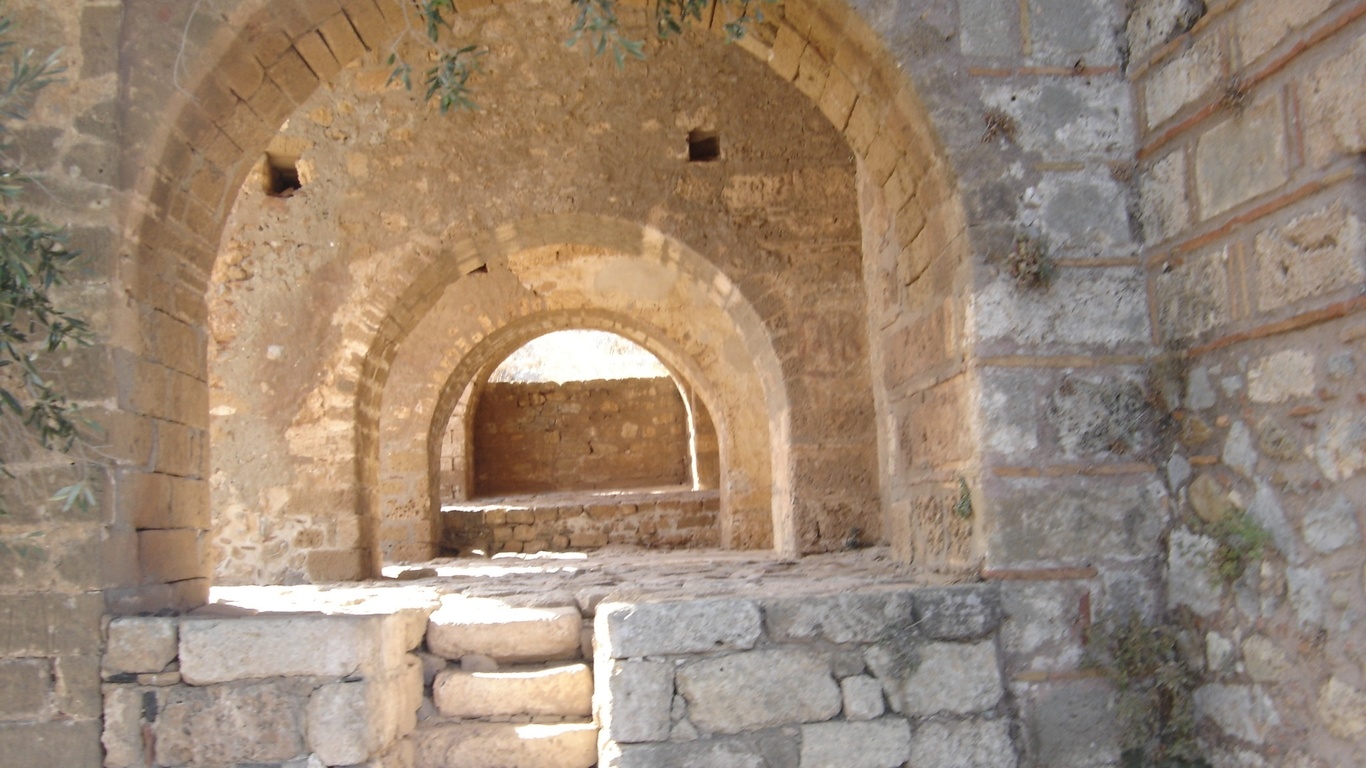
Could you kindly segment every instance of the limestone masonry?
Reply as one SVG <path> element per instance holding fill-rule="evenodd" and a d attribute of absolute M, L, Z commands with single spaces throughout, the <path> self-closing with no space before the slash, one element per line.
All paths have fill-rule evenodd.
<path fill-rule="evenodd" d="M 722 27 L 741 6 L 724 2 L 671 42 L 654 40 L 656 3 L 620 3 L 622 34 L 645 40 L 645 60 L 616 64 L 565 45 L 576 6 L 547 0 L 453 0 L 446 39 L 487 49 L 471 85 L 480 110 L 444 113 L 423 99 L 424 36 L 413 0 L 9 0 L 13 40 L 44 55 L 59 48 L 66 74 L 42 92 L 5 156 L 33 180 L 16 203 L 67 229 L 84 258 L 55 298 L 90 321 L 96 343 L 43 357 L 45 369 L 97 428 L 69 454 L 41 451 L 18 424 L 2 423 L 0 515 L 0 764 L 41 768 L 708 768 L 1120 768 L 1142 747 L 1195 749 L 1211 768 L 1335 768 L 1360 764 L 1366 736 L 1366 0 L 778 0 L 733 44 Z M 533 339 L 570 329 L 611 332 L 646 350 L 669 376 L 508 384 L 492 373 Z M 1134 702 L 1098 649 L 1129 616 L 1166 638 L 1175 698 Z M 64 507 L 49 497 L 76 480 L 90 483 L 96 503 Z M 392 52 L 416 63 L 414 92 L 390 81 Z M 1164 742 L 1145 742 L 1137 713 L 1171 718 Z"/>

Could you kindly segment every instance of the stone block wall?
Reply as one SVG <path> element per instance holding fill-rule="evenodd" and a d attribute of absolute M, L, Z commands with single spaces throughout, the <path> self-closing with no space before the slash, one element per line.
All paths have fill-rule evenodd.
<path fill-rule="evenodd" d="M 676 491 L 668 492 L 605 495 L 592 497 L 556 496 L 443 506 L 441 525 L 441 544 L 444 552 L 466 554 L 477 548 L 489 554 L 502 552 L 581 551 L 616 545 L 669 549 L 706 548 L 719 546 L 719 493 L 715 491 Z"/>
<path fill-rule="evenodd" d="M 479 393 L 472 426 L 474 496 L 498 496 L 542 492 L 686 485 L 691 483 L 690 430 L 688 415 L 676 385 L 668 378 L 533 383 L 489 382 Z"/>
<path fill-rule="evenodd" d="M 616 768 L 680 768 L 704 765 L 756 765 L 810 768 L 948 768 L 952 766 L 1012 768 L 1019 763 L 1013 706 L 1002 679 L 999 640 L 1001 610 L 995 586 L 972 585 L 932 589 L 869 591 L 837 596 L 748 599 L 719 598 L 689 601 L 598 605 L 595 618 L 596 707 L 600 728 L 600 765 Z"/>
<path fill-rule="evenodd" d="M 1366 688 L 1359 637 L 1366 614 L 1366 520 L 1360 500 L 1366 492 L 1366 299 L 1365 181 L 1366 103 L 1360 84 L 1366 65 L 1366 6 L 1359 2 L 1141 2 L 1129 23 L 1130 76 L 1139 110 L 1138 176 L 1149 288 L 1156 337 L 1169 351 L 1174 446 L 1161 460 L 1179 512 L 1167 549 L 1167 607 L 1191 614 L 1205 683 L 1195 695 L 1215 765 L 1311 767 L 1352 764 L 1366 743 Z M 1218 522 L 1243 515 L 1269 537 L 1264 556 L 1231 581 L 1209 577 L 1215 561 L 1223 558 Z"/>
<path fill-rule="evenodd" d="M 402 739 L 414 729 L 423 696 L 423 673 L 417 650 L 426 632 L 428 608 L 377 615 L 278 614 L 219 618 L 123 617 L 110 622 L 108 647 L 99 670 L 103 677 L 104 768 L 147 768 L 166 766 L 270 765 L 274 766 L 411 765 L 411 746 Z"/>

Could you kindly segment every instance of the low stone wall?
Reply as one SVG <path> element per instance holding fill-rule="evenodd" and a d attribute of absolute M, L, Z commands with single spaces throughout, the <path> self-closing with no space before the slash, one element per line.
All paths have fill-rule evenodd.
<path fill-rule="evenodd" d="M 689 481 L 689 430 L 687 412 L 676 385 L 668 378 L 564 382 L 489 383 L 480 394 L 473 421 L 473 465 L 474 493 L 487 495 L 609 488 L 628 488 L 680 484 Z"/>
<path fill-rule="evenodd" d="M 110 623 L 108 649 L 102 661 L 105 768 L 250 765 L 308 768 L 362 764 L 410 766 L 412 746 L 403 738 L 414 729 L 423 698 L 423 673 L 420 659 L 413 651 L 422 644 L 429 610 L 407 609 L 383 615 L 282 614 L 223 618 L 117 618 Z"/>
<path fill-rule="evenodd" d="M 466 553 L 475 548 L 488 552 L 584 551 L 610 545 L 627 545 L 651 548 L 710 548 L 719 546 L 719 491 L 711 490 L 518 498 L 497 500 L 443 507 L 441 542 L 444 551 Z"/>
<path fill-rule="evenodd" d="M 715 599 L 678 602 L 599 605 L 595 621 L 596 708 L 600 726 L 600 765 L 604 768 L 678 768 L 721 765 L 788 766 L 804 768 L 898 768 L 907 763 L 918 768 L 1014 768 L 1018 763 L 1013 712 L 998 660 L 997 633 L 1001 620 L 998 592 L 994 586 L 967 586 L 774 599 Z"/>

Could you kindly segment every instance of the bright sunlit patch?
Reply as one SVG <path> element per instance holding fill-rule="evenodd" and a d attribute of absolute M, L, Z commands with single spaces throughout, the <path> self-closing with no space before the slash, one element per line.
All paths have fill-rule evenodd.
<path fill-rule="evenodd" d="M 557 382 L 642 378 L 661 378 L 670 376 L 668 370 L 648 351 L 631 341 L 613 333 L 589 330 L 568 330 L 550 333 L 528 342 L 503 361 L 490 377 L 491 382 Z"/>

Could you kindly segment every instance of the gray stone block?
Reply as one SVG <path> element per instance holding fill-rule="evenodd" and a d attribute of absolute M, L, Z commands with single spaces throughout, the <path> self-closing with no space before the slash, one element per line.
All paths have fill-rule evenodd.
<path fill-rule="evenodd" d="M 711 738 L 678 743 L 611 745 L 603 753 L 602 768 L 740 768 L 799 768 L 799 737 L 796 729 L 782 729 L 738 736 Z"/>
<path fill-rule="evenodd" d="M 910 765 L 920 768 L 1015 768 L 1018 761 L 1010 736 L 1007 722 L 1003 720 L 968 720 L 957 722 L 931 722 L 923 724 L 918 730 L 912 745 Z"/>
<path fill-rule="evenodd" d="M 1107 768 L 1118 764 L 1120 754 L 1118 725 L 1115 714 L 1114 693 L 1108 683 L 1098 679 L 1034 686 L 1024 695 L 1023 714 L 1029 741 L 1028 755 L 1032 764 L 1052 768 Z"/>
<path fill-rule="evenodd" d="M 880 717 L 885 712 L 886 706 L 882 684 L 874 676 L 858 675 L 846 678 L 840 681 L 843 704 L 843 715 L 845 719 L 853 721 L 863 721 Z"/>
<path fill-rule="evenodd" d="M 1001 700 L 1003 689 L 994 641 L 986 641 L 975 644 L 947 643 L 931 643 L 920 649 L 920 664 L 900 685 L 900 712 L 908 715 L 928 716 L 940 713 L 967 714 L 991 709 Z"/>
<path fill-rule="evenodd" d="M 606 696 L 599 699 L 598 713 L 602 727 L 611 740 L 626 743 L 663 741 L 669 739 L 671 726 L 671 710 L 674 692 L 674 672 L 672 663 L 632 661 L 612 661 L 604 673 L 599 671 L 599 680 L 606 682 Z"/>
<path fill-rule="evenodd" d="M 1208 615 L 1219 609 L 1222 593 L 1222 586 L 1212 581 L 1211 558 L 1218 547 L 1215 539 L 1194 533 L 1185 528 L 1177 528 L 1171 532 L 1169 540 L 1167 573 L 1168 595 L 1168 606 L 1173 607 L 1184 605 L 1201 615 Z"/>
<path fill-rule="evenodd" d="M 744 650 L 753 647 L 761 632 L 761 619 L 758 605 L 753 601 L 728 599 L 711 599 L 676 603 L 607 604 L 599 605 L 595 619 L 597 636 L 603 644 L 602 650 L 611 658 L 625 658 L 652 655 L 686 654 L 709 651 Z"/>
<path fill-rule="evenodd" d="M 800 762 L 801 768 L 900 768 L 910 755 L 911 735 L 909 723 L 904 719 L 892 717 L 864 722 L 829 722 L 806 725 L 801 728 L 802 740 Z"/>
<path fill-rule="evenodd" d="M 1281 720 L 1273 702 L 1261 686 L 1243 685 L 1205 685 L 1195 692 L 1194 699 L 1197 717 L 1208 717 L 1227 733 L 1248 742 L 1256 744 L 1264 743 L 1272 728 L 1280 724 Z"/>
<path fill-rule="evenodd" d="M 958 585 L 918 590 L 915 595 L 916 628 L 921 635 L 937 640 L 968 640 L 982 637 L 996 630 L 1001 620 L 1000 592 L 998 585 Z"/>
<path fill-rule="evenodd" d="M 913 598 L 910 592 L 865 593 L 769 600 L 763 603 L 765 622 L 770 638 L 778 642 L 786 642 L 822 639 L 835 643 L 866 643 L 879 641 L 889 633 L 907 631 L 913 622 Z"/>
<path fill-rule="evenodd" d="M 831 675 L 828 660 L 812 653 L 794 650 L 765 650 L 706 659 L 681 667 L 676 674 L 677 689 L 687 701 L 690 721 L 706 732 L 734 733 L 780 725 L 825 721 L 839 714 L 842 701 L 840 690 Z"/>
<path fill-rule="evenodd" d="M 108 632 L 108 647 L 102 661 L 104 674 L 133 673 L 154 673 L 162 671 L 177 656 L 178 650 L 177 621 L 172 618 L 142 617 L 122 617 L 111 620 Z"/>

